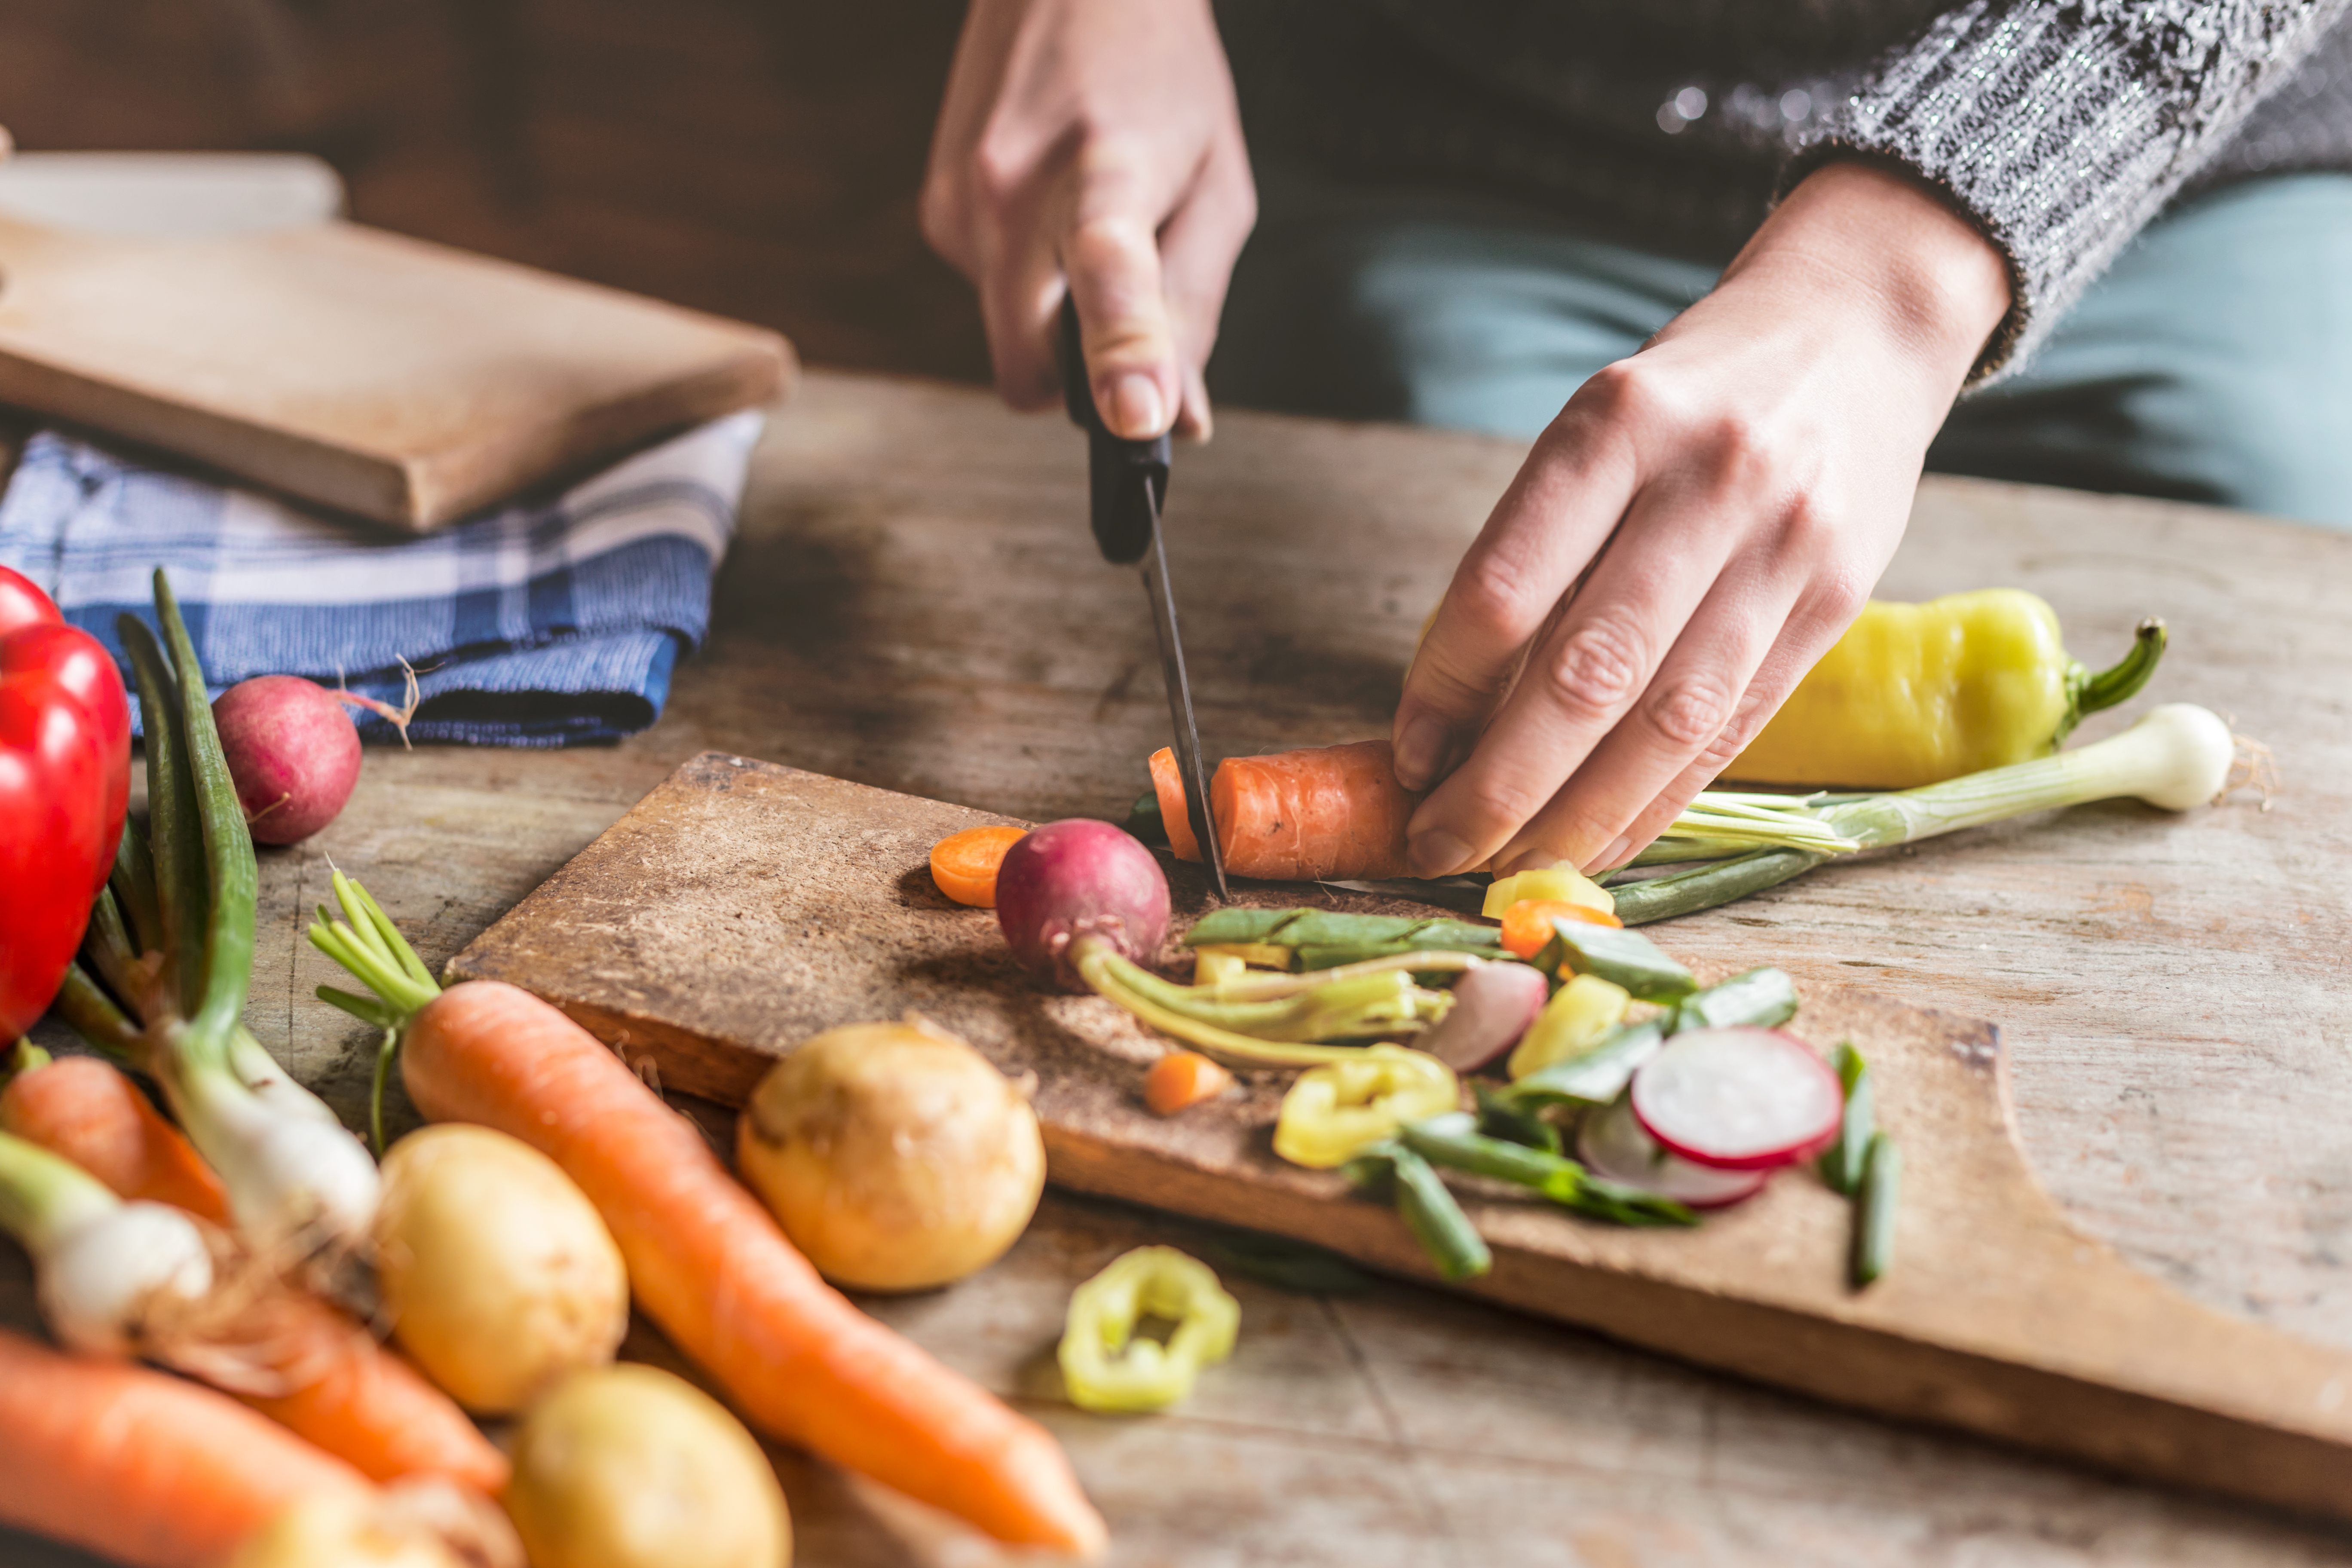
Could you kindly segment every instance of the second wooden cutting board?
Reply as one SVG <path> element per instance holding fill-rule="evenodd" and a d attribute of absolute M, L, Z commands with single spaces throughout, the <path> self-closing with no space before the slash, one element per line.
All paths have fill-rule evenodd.
<path fill-rule="evenodd" d="M 161 448 L 289 495 L 394 526 L 425 531 L 667 432 L 777 396 L 796 367 L 790 345 L 775 332 L 348 223 L 186 239 L 67 233 L 0 218 L 0 401 Z"/>
<path fill-rule="evenodd" d="M 1959 1427 L 2150 1477 L 2352 1519 L 2352 1357 L 2189 1304 L 2072 1231 L 2033 1182 L 2013 1139 L 1999 1033 L 1990 1026 L 1848 989 L 1807 992 L 1794 1028 L 1822 1044 L 1850 1037 L 1873 1062 L 1881 1120 L 1906 1148 L 1906 1173 L 1895 1271 L 1864 1293 L 1845 1284 L 1848 1208 L 1804 1170 L 1782 1173 L 1761 1196 L 1688 1231 L 1628 1231 L 1586 1221 L 1506 1189 L 1461 1183 L 1468 1213 L 1494 1247 L 1494 1270 L 1463 1289 L 1685 1359 L 1883 1414 Z M 1063 1184 L 1308 1240 L 1403 1274 L 1429 1271 L 1392 1212 L 1352 1196 L 1338 1176 L 1286 1165 L 1268 1146 L 1283 1075 L 1252 1074 L 1238 1097 L 1164 1121 L 1141 1106 L 1141 1075 L 1165 1047 L 1109 1003 L 1044 993 L 1011 962 L 991 913 L 949 904 L 929 883 L 928 848 L 945 835 L 1000 817 L 743 759 L 709 752 L 688 763 L 451 963 L 454 976 L 505 980 L 548 998 L 667 1086 L 739 1105 L 768 1065 L 820 1028 L 919 1010 L 961 1033 L 1008 1073 L 1034 1074 L 1052 1177 Z M 1199 877 L 1183 867 L 1171 878 L 1181 919 L 1204 907 Z M 1237 889 L 1239 901 L 1286 906 L 1320 894 L 1265 885 Z M 1352 895 L 1321 895 L 1340 909 L 1407 909 Z"/>

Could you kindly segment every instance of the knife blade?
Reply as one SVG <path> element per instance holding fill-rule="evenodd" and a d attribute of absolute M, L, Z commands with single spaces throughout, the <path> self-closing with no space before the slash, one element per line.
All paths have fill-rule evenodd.
<path fill-rule="evenodd" d="M 1168 435 L 1145 442 L 1117 437 L 1105 427 L 1095 404 L 1083 359 L 1079 322 L 1074 304 L 1066 297 L 1062 309 L 1057 347 L 1068 415 L 1088 436 L 1090 523 L 1102 555 L 1115 565 L 1140 564 L 1143 584 L 1150 605 L 1173 732 L 1172 750 L 1183 784 L 1188 816 L 1220 900 L 1230 897 L 1212 808 L 1168 565 L 1160 514 L 1171 470 L 1171 448 Z"/>

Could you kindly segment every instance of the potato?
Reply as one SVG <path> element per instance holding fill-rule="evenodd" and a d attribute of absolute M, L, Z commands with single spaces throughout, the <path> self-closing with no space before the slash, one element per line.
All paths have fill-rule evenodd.
<path fill-rule="evenodd" d="M 808 1039 L 761 1079 L 739 1125 L 739 1168 L 793 1241 L 828 1279 L 855 1289 L 898 1291 L 929 1289 L 961 1279 L 1000 1258 L 1026 1226 L 1042 1193 L 1045 1161 L 1036 1117 L 1023 1094 L 971 1047 L 949 1032 L 911 1015 L 907 1022 L 842 1026 Z"/>
<path fill-rule="evenodd" d="M 515 1436 L 513 1478 L 504 1500 L 532 1568 L 785 1568 L 792 1559 L 792 1536 L 785 1500 L 764 1454 L 744 1427 L 717 1402 L 670 1373 L 640 1364 L 622 1364 L 572 1374 L 533 1407 Z"/>
<path fill-rule="evenodd" d="M 610 1363 L 627 1327 L 629 1289 L 620 1251 L 593 1206 L 551 1160 L 514 1138 L 487 1128 L 452 1123 L 425 1128 L 397 1142 L 383 1163 L 383 1193 L 376 1224 L 381 1287 L 397 1342 L 434 1381 L 470 1411 L 493 1415 L 517 1413 L 567 1373 Z"/>

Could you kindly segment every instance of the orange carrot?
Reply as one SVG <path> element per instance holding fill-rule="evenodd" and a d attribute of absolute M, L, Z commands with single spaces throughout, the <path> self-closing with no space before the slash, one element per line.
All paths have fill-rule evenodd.
<path fill-rule="evenodd" d="M 244 1543 L 295 1502 L 340 1491 L 373 1496 L 369 1484 L 352 1468 L 215 1391 L 136 1365 L 67 1356 L 20 1335 L 0 1330 L 0 1521 L 93 1551 L 135 1568 L 223 1568 Z"/>
<path fill-rule="evenodd" d="M 1210 784 L 1210 799 L 1228 873 L 1264 879 L 1287 880 L 1401 877 L 1408 874 L 1404 829 L 1419 800 L 1394 780 L 1391 746 L 1383 740 L 1222 761 Z M 1180 858 L 1200 858 L 1171 753 L 1164 751 L 1152 758 L 1153 779 L 1172 847 Z"/>
<path fill-rule="evenodd" d="M 1144 1096 L 1148 1108 L 1160 1116 L 1171 1117 L 1196 1104 L 1220 1096 L 1234 1082 L 1231 1073 L 1207 1058 L 1191 1051 L 1171 1049 L 1152 1065 L 1145 1078 Z"/>
<path fill-rule="evenodd" d="M 230 1223 L 223 1184 L 184 1136 L 164 1120 L 142 1092 L 121 1071 L 96 1058 L 68 1057 L 20 1074 L 0 1094 L 0 1129 L 39 1145 L 83 1168 L 119 1195 L 169 1204 L 223 1227 Z"/>
<path fill-rule="evenodd" d="M 1622 927 L 1622 922 L 1612 913 L 1564 900 L 1523 900 L 1509 905 L 1502 918 L 1502 946 L 1519 957 L 1532 959 L 1550 943 L 1556 934 L 1552 923 L 1555 919 L 1567 919 L 1612 927 Z"/>
<path fill-rule="evenodd" d="M 508 984 L 480 980 L 457 985 L 425 1005 L 411 1023 L 402 1058 L 406 1089 L 428 1119 L 488 1125 L 531 1144 L 553 1159 L 592 1200 L 620 1245 L 639 1304 L 718 1384 L 756 1426 L 963 1518 L 1003 1541 L 1091 1552 L 1106 1542 L 1106 1531 L 1050 1434 L 866 1315 L 824 1282 L 752 1195 L 726 1173 L 694 1126 L 666 1106 L 613 1052 L 552 1006 Z"/>
<path fill-rule="evenodd" d="M 374 1480 L 388 1481 L 417 1474 L 443 1476 L 493 1495 L 506 1485 L 510 1465 L 464 1413 L 410 1364 L 374 1341 L 358 1321 L 313 1297 L 289 1291 L 256 1299 L 240 1326 L 240 1350 L 261 1359 L 266 1372 L 288 1391 L 267 1398 L 236 1390 L 237 1397 Z M 22 1074 L 0 1096 L 0 1127 L 79 1163 L 121 1197 L 171 1204 L 220 1225 L 228 1222 L 220 1184 L 182 1133 L 163 1120 L 125 1075 L 94 1058 L 66 1058 Z"/>
<path fill-rule="evenodd" d="M 1007 851 L 1026 834 L 1026 829 L 1007 826 L 982 826 L 961 831 L 937 843 L 930 851 L 929 865 L 933 879 L 942 893 L 958 903 L 983 909 L 995 908 L 997 874 Z"/>

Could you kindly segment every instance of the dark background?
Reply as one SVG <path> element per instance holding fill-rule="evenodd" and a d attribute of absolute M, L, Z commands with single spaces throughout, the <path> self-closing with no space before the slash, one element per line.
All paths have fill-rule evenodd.
<path fill-rule="evenodd" d="M 963 5 L 958 0 L 0 0 L 0 119 L 25 150 L 296 151 L 318 154 L 341 174 L 353 218 L 778 327 L 815 363 L 984 380 L 986 350 L 968 286 L 922 244 L 915 196 Z"/>

